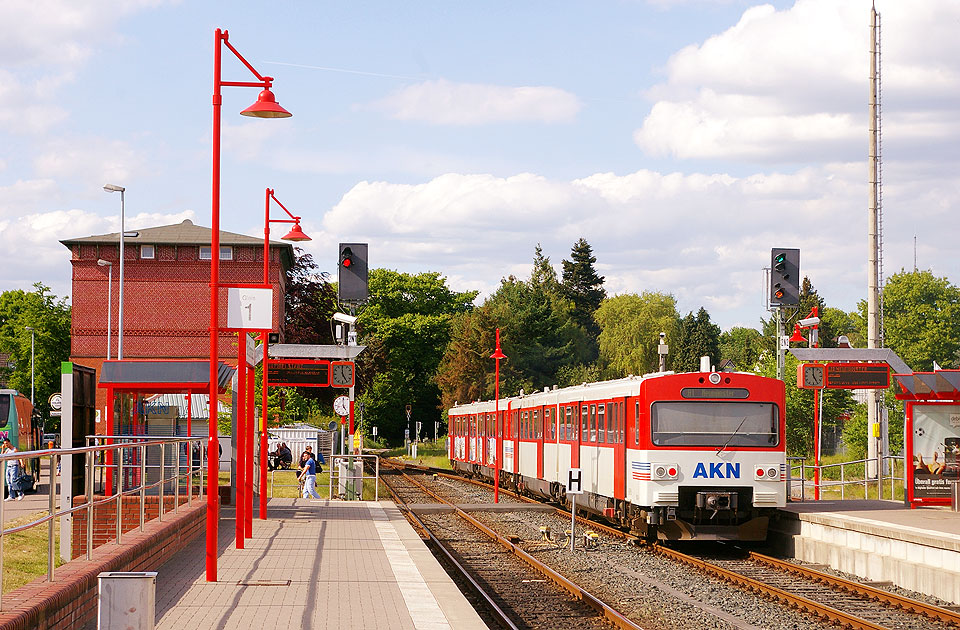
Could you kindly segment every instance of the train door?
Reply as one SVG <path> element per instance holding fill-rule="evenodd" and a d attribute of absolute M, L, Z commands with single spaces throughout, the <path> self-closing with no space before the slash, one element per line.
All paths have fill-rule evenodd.
<path fill-rule="evenodd" d="M 572 434 L 570 446 L 570 468 L 580 468 L 580 441 L 582 432 L 580 429 L 580 403 L 574 403 L 569 406 L 571 413 L 571 421 L 570 426 Z"/>
<path fill-rule="evenodd" d="M 543 480 L 544 468 L 543 464 L 544 452 L 544 444 L 547 421 L 547 407 L 544 407 L 534 410 L 534 435 L 537 450 L 536 457 L 536 477 Z"/>
<path fill-rule="evenodd" d="M 611 405 L 612 409 L 613 429 L 609 434 L 613 441 L 614 459 L 614 497 L 618 499 L 625 499 L 626 460 L 625 453 L 626 431 L 626 422 L 627 398 L 614 399 Z"/>

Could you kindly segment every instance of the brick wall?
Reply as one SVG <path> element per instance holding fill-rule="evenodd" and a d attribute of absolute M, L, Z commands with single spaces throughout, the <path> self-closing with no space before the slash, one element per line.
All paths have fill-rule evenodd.
<path fill-rule="evenodd" d="M 116 501 L 93 507 L 93 543 L 94 549 L 105 544 L 114 544 L 116 540 Z M 73 513 L 71 558 L 76 559 L 86 554 L 87 536 L 87 510 L 80 510 Z M 122 529 L 123 536 L 134 530 L 139 530 L 140 496 L 124 496 L 121 507 Z M 159 496 L 145 496 L 144 501 L 144 517 L 146 530 L 146 523 L 158 517 Z M 164 520 L 172 516 L 175 505 L 175 496 L 164 496 Z M 74 497 L 73 502 L 74 507 L 86 503 L 86 497 L 82 495 Z M 180 511 L 187 502 L 187 498 L 183 493 L 179 498 Z M 95 495 L 95 500 L 102 500 L 103 496 Z M 194 504 L 199 499 L 195 495 Z"/>
<path fill-rule="evenodd" d="M 123 538 L 123 545 L 105 545 L 93 551 L 91 560 L 76 559 L 56 569 L 54 582 L 49 584 L 44 577 L 34 581 L 3 596 L 3 610 L 0 614 L 0 630 L 79 630 L 96 617 L 97 606 L 98 574 L 109 571 L 154 571 L 199 535 L 205 531 L 205 503 L 195 502 L 191 507 L 181 507 L 177 515 L 165 516 L 162 522 L 154 520 L 146 524 L 144 532 L 134 531 Z"/>

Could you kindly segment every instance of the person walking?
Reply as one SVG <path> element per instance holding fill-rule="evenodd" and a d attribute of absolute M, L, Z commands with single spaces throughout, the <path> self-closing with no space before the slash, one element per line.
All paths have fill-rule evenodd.
<path fill-rule="evenodd" d="M 8 495 L 5 501 L 14 500 L 23 500 L 24 494 L 20 486 L 21 466 L 22 460 L 16 459 L 5 460 L 5 476 L 8 488 Z M 2 445 L 2 453 L 6 454 L 18 452 L 17 448 L 13 446 L 9 439 L 4 439 Z"/>
<path fill-rule="evenodd" d="M 312 497 L 318 499 L 322 498 L 316 491 L 316 460 L 311 456 L 306 458 L 302 466 L 300 474 L 298 476 L 298 480 L 303 482 L 302 498 L 307 498 Z"/>

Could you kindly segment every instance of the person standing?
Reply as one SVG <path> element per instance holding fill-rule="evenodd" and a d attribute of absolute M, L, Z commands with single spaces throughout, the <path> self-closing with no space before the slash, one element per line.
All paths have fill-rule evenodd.
<path fill-rule="evenodd" d="M 15 459 L 5 460 L 5 475 L 8 488 L 8 496 L 5 500 L 21 500 L 25 497 L 20 485 L 19 477 L 21 476 L 21 460 Z M 2 445 L 2 453 L 6 454 L 18 452 L 9 439 L 4 439 Z"/>
<path fill-rule="evenodd" d="M 307 457 L 298 476 L 298 481 L 303 481 L 303 490 L 302 494 L 303 498 L 307 498 L 311 497 L 321 499 L 322 497 L 317 493 L 315 488 L 316 484 L 316 460 L 312 457 Z"/>

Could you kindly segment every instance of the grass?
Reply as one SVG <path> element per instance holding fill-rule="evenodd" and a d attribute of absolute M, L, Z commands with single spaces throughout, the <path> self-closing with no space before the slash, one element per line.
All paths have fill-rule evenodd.
<path fill-rule="evenodd" d="M 47 575 L 47 561 L 48 531 L 46 523 L 21 532 L 5 535 L 3 539 L 3 583 L 2 593 L 7 593 L 36 579 Z M 42 517 L 44 512 L 19 518 L 6 522 L 5 529 L 25 524 Z M 54 559 L 55 567 L 62 564 L 59 554 L 59 523 L 54 524 Z"/>
<path fill-rule="evenodd" d="M 406 448 L 402 447 L 389 450 L 385 453 L 386 456 L 402 460 L 403 461 L 436 468 L 451 469 L 448 452 L 445 448 L 444 440 L 440 440 L 436 442 L 421 442 L 418 446 L 418 451 L 416 459 L 407 456 Z"/>

